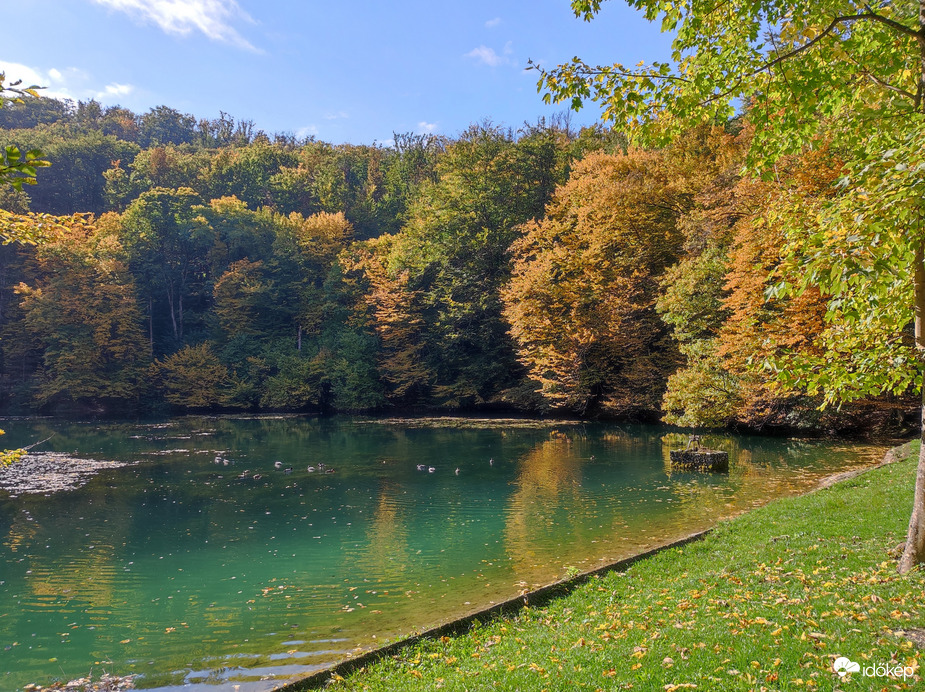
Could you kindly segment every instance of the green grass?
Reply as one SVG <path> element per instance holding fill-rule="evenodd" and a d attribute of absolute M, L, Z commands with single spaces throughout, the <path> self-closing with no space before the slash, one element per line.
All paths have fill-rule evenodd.
<path fill-rule="evenodd" d="M 426 641 L 337 681 L 336 690 L 560 690 L 564 689 L 613 690 L 846 690 L 912 689 L 920 680 L 863 677 L 859 672 L 841 680 L 832 670 L 833 660 L 842 655 L 863 665 L 884 664 L 918 667 L 921 653 L 895 630 L 925 625 L 925 576 L 921 569 L 900 577 L 892 551 L 904 538 L 914 486 L 915 461 L 912 457 L 806 496 L 782 500 L 722 524 L 705 540 L 663 552 L 622 572 L 596 578 L 543 608 L 524 609 L 515 617 L 497 619 L 459 636 Z"/>

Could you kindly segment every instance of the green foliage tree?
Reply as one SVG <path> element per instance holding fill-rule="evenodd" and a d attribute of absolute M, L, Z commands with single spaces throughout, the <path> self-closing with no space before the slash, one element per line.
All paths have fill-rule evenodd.
<path fill-rule="evenodd" d="M 387 247 L 390 256 L 384 261 L 390 279 L 408 295 L 420 295 L 418 318 L 426 322 L 424 349 L 428 355 L 428 371 L 434 372 L 433 397 L 441 405 L 457 407 L 503 400 L 506 391 L 522 383 L 523 371 L 516 361 L 514 346 L 503 318 L 500 291 L 511 272 L 510 244 L 521 234 L 518 226 L 541 215 L 556 185 L 565 179 L 568 169 L 568 134 L 554 128 L 526 129 L 518 140 L 514 133 L 491 125 L 474 126 L 447 147 L 437 164 L 437 182 L 423 185 L 410 211 L 408 223 Z M 398 299 L 395 307 L 408 305 L 408 300 Z"/>
<path fill-rule="evenodd" d="M 30 130 L 11 131 L 9 136 L 19 143 L 23 148 L 40 148 L 54 165 L 40 173 L 41 184 L 33 188 L 30 196 L 33 210 L 59 215 L 83 212 L 101 214 L 108 209 L 105 191 L 106 181 L 104 174 L 116 160 L 131 161 L 138 151 L 138 146 L 133 143 L 123 141 L 94 129 L 84 130 L 74 124 L 54 124 Z"/>
<path fill-rule="evenodd" d="M 818 209 L 818 225 L 789 230 L 791 257 L 804 281 L 790 275 L 781 279 L 775 295 L 816 286 L 829 296 L 822 358 L 800 369 L 811 390 L 825 391 L 830 403 L 872 393 L 921 389 L 925 342 L 925 235 L 920 188 L 924 168 L 920 164 L 920 139 L 925 123 L 925 3 L 908 0 L 871 5 L 844 0 L 805 3 L 738 0 L 720 4 L 700 0 L 684 3 L 632 0 L 630 4 L 674 35 L 671 61 L 628 67 L 619 64 L 595 68 L 577 59 L 541 74 L 539 85 L 549 101 L 569 100 L 576 109 L 589 99 L 602 103 L 605 118 L 628 128 L 634 134 L 658 140 L 694 122 L 728 119 L 739 101 L 745 101 L 757 132 L 750 153 L 752 167 L 768 172 L 780 156 L 816 146 L 822 137 L 838 143 L 847 155 L 843 193 Z M 904 572 L 925 559 L 925 449 L 923 445 L 908 536 L 899 568 Z M 573 0 L 575 14 L 590 20 L 601 8 L 602 0 Z M 913 325 L 913 337 L 908 339 L 906 325 Z"/>
<path fill-rule="evenodd" d="M 175 353 L 156 362 L 152 367 L 152 371 L 164 393 L 165 399 L 173 405 L 187 409 L 208 409 L 227 405 L 228 398 L 234 386 L 232 377 L 225 365 L 221 363 L 209 343 L 205 342 L 194 346 L 186 346 Z"/>
<path fill-rule="evenodd" d="M 138 118 L 138 124 L 140 143 L 146 147 L 190 143 L 196 139 L 196 121 L 194 117 L 165 106 L 157 106 Z"/>
<path fill-rule="evenodd" d="M 133 271 L 142 278 L 142 288 L 152 305 L 155 297 L 165 299 L 173 343 L 181 346 L 184 338 L 184 304 L 192 286 L 204 277 L 207 253 L 214 236 L 198 208 L 201 199 L 189 188 L 172 189 L 156 188 L 143 194 L 129 206 L 122 218 L 122 241 L 129 254 Z"/>
<path fill-rule="evenodd" d="M 298 161 L 297 153 L 288 148 L 269 143 L 265 140 L 259 140 L 245 146 L 221 149 L 212 156 L 208 167 L 202 174 L 204 196 L 215 198 L 226 196 L 234 196 L 243 201 L 251 208 L 255 209 L 262 206 L 274 206 L 272 181 L 277 173 L 284 167 L 296 166 Z"/>

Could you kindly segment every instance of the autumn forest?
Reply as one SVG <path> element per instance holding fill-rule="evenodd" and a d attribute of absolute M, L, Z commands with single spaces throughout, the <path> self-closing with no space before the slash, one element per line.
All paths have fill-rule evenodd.
<path fill-rule="evenodd" d="M 902 426 L 910 402 L 898 396 L 872 395 L 834 413 L 781 374 L 793 353 L 811 354 L 823 326 L 828 299 L 817 290 L 775 296 L 773 288 L 788 261 L 782 229 L 835 195 L 841 164 L 837 147 L 829 141 L 779 162 L 772 177 L 745 174 L 754 128 L 747 116 L 686 132 L 661 149 L 631 148 L 619 132 L 599 127 L 576 131 L 565 117 L 509 129 L 482 122 L 453 138 L 397 133 L 389 144 L 339 145 L 258 131 L 253 123 L 226 116 L 204 121 L 163 106 L 140 115 L 122 108 L 37 98 L 0 109 L 4 142 L 42 151 L 52 165 L 38 172 L 38 185 L 0 190 L 0 206 L 17 225 L 17 237 L 41 238 L 39 243 L 10 242 L 0 248 L 0 404 L 6 413 L 114 414 L 210 410 L 343 412 L 499 410 L 669 422 L 682 425 L 840 431 L 866 426 Z"/>

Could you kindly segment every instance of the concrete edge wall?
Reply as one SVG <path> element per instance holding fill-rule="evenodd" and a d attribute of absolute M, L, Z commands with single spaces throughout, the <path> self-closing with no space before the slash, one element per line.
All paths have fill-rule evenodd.
<path fill-rule="evenodd" d="M 640 553 L 551 584 L 485 608 L 384 646 L 370 650 L 297 680 L 288 682 L 274 689 L 278 692 L 302 692 L 325 686 L 334 675 L 345 676 L 357 670 L 389 656 L 393 656 L 423 640 L 433 639 L 463 633 L 476 623 L 484 623 L 498 616 L 513 614 L 525 607 L 536 607 L 544 605 L 554 599 L 568 594 L 594 577 L 615 571 L 624 571 L 635 563 L 672 548 L 680 547 L 703 538 L 713 530 L 706 529 Z"/>

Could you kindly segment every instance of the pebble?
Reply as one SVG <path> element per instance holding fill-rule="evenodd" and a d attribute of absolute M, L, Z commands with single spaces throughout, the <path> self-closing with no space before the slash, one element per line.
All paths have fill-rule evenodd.
<path fill-rule="evenodd" d="M 88 677 L 71 680 L 67 683 L 57 682 L 47 686 L 42 686 L 35 684 L 27 685 L 23 688 L 24 692 L 54 691 L 65 692 L 120 692 L 134 689 L 134 676 L 127 676 L 121 677 L 107 674 L 103 674 L 98 681 L 94 682 Z"/>

